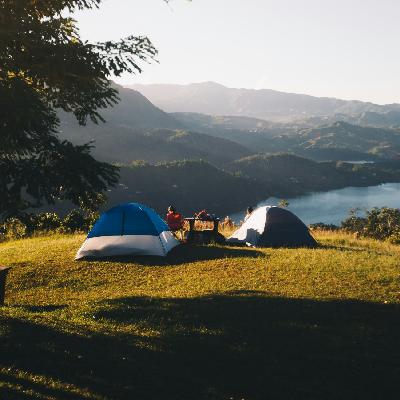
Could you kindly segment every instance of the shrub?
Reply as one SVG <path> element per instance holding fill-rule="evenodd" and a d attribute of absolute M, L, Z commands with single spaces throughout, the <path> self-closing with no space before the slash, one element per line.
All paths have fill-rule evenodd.
<path fill-rule="evenodd" d="M 21 221 L 17 218 L 10 218 L 4 222 L 1 229 L 3 238 L 7 240 L 18 239 L 25 237 L 27 234 L 27 226 Z"/>
<path fill-rule="evenodd" d="M 357 217 L 353 211 L 348 218 L 342 222 L 342 228 L 350 232 L 354 232 L 359 236 L 369 237 L 381 240 L 388 240 L 394 243 L 400 243 L 400 209 L 397 209 L 384 207 L 382 208 L 374 208 L 366 212 L 366 217 Z"/>
<path fill-rule="evenodd" d="M 37 215 L 36 216 L 36 217 L 32 219 L 35 221 L 35 226 L 34 230 L 36 231 L 45 232 L 56 231 L 61 225 L 61 220 L 59 216 L 57 214 L 53 213 L 42 213 Z"/>
<path fill-rule="evenodd" d="M 76 232 L 89 231 L 92 227 L 97 219 L 99 215 L 95 212 L 85 212 L 79 209 L 75 209 L 70 212 L 63 220 L 61 230 L 64 232 L 71 232 L 69 233 Z"/>
<path fill-rule="evenodd" d="M 311 225 L 310 223 L 309 228 L 313 230 L 315 229 L 327 231 L 333 231 L 341 229 L 337 225 L 331 224 L 327 224 L 320 222 L 312 224 Z"/>
<path fill-rule="evenodd" d="M 16 217 L 10 218 L 2 224 L 0 222 L 0 240 L 8 240 L 17 239 L 35 234 L 55 232 L 71 233 L 78 232 L 87 232 L 92 228 L 99 216 L 97 212 L 79 209 L 74 209 L 62 220 L 57 214 L 53 213 L 30 214 L 26 213 L 21 214 Z"/>

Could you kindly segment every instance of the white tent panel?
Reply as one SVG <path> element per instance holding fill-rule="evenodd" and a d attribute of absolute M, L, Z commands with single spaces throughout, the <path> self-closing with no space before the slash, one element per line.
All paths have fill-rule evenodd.
<path fill-rule="evenodd" d="M 181 243 L 175 238 L 174 234 L 170 231 L 163 231 L 159 236 L 160 240 L 165 251 L 165 255 L 175 247 Z"/>
<path fill-rule="evenodd" d="M 160 236 L 144 235 L 103 236 L 87 238 L 78 252 L 75 259 L 79 259 L 87 257 L 109 257 L 116 256 L 139 255 L 164 256 L 173 248 L 179 244 L 171 232 L 162 232 Z"/>
<path fill-rule="evenodd" d="M 259 237 L 263 233 L 265 228 L 267 215 L 267 209 L 271 208 L 268 206 L 263 206 L 256 209 L 242 225 L 239 229 L 234 232 L 227 240 L 228 243 L 245 243 L 249 246 L 255 246 L 258 242 Z"/>

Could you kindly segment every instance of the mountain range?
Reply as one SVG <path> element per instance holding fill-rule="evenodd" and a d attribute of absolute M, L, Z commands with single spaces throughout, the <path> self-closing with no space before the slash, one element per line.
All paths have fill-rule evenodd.
<path fill-rule="evenodd" d="M 80 126 L 73 117 L 67 114 L 61 114 L 60 137 L 71 141 L 76 144 L 92 142 L 94 156 L 104 161 L 116 163 L 128 164 L 136 160 L 141 160 L 152 163 L 189 159 L 202 159 L 217 165 L 251 154 L 251 150 L 237 142 L 222 138 L 186 130 L 185 125 L 172 116 L 156 107 L 141 94 L 136 91 L 118 86 L 120 102 L 112 108 L 104 110 L 101 114 L 107 122 L 96 124 L 89 121 L 85 126 Z"/>
<path fill-rule="evenodd" d="M 189 112 L 218 115 L 242 116 L 282 122 L 301 120 L 312 117 L 329 118 L 342 115 L 357 118 L 368 112 L 383 114 L 394 111 L 400 112 L 400 104 L 381 105 L 353 100 L 351 101 L 325 97 L 317 97 L 308 95 L 288 93 L 267 89 L 255 89 L 231 88 L 212 82 L 204 82 L 185 85 L 165 84 L 154 84 L 146 85 L 138 84 L 127 86 L 140 92 L 154 104 L 167 112 Z"/>
<path fill-rule="evenodd" d="M 125 201 L 139 201 L 152 205 L 161 210 L 171 201 L 187 213 L 205 207 L 219 214 L 227 210 L 234 211 L 270 196 L 291 196 L 311 191 L 332 189 L 352 185 L 373 185 L 378 183 L 399 181 L 400 166 L 395 160 L 400 158 L 400 129 L 386 128 L 360 125 L 361 117 L 385 126 L 388 119 L 395 122 L 398 111 L 394 110 L 381 112 L 380 106 L 363 103 L 376 111 L 365 111 L 357 117 L 349 114 L 342 114 L 339 122 L 332 116 L 308 116 L 300 120 L 283 122 L 266 120 L 256 116 L 203 114 L 195 107 L 196 112 L 182 111 L 169 113 L 156 106 L 141 93 L 132 89 L 117 86 L 121 100 L 115 107 L 100 112 L 107 122 L 96 125 L 91 122 L 82 127 L 70 115 L 61 113 L 60 137 L 78 144 L 93 142 L 93 154 L 97 159 L 122 165 L 119 186 L 108 191 L 109 205 Z M 336 104 L 335 109 L 350 107 L 345 101 L 330 100 L 319 108 L 320 114 Z M 356 165 L 340 162 L 345 161 L 380 161 L 374 164 Z M 351 105 L 361 110 L 361 101 Z M 216 99 L 210 96 L 209 100 L 212 104 Z M 70 205 L 56 206 L 67 209 Z"/>
<path fill-rule="evenodd" d="M 241 116 L 223 116 L 186 112 L 167 113 L 152 104 L 147 98 L 137 91 L 117 86 L 121 100 L 115 107 L 104 110 L 102 114 L 106 121 L 97 125 L 90 122 L 85 126 L 79 126 L 73 117 L 67 114 L 61 114 L 60 136 L 77 144 L 93 142 L 93 155 L 102 160 L 122 164 L 129 164 L 137 159 L 153 163 L 192 159 L 201 159 L 219 166 L 256 153 L 267 153 L 288 152 L 317 160 L 369 160 L 374 161 L 380 158 L 392 159 L 400 156 L 400 131 L 395 129 L 366 127 L 343 121 L 321 124 L 320 118 L 316 117 L 294 122 L 273 122 L 257 118 Z M 380 121 L 388 114 L 393 120 L 398 112 L 392 111 L 384 114 L 370 112 L 366 115 Z"/>

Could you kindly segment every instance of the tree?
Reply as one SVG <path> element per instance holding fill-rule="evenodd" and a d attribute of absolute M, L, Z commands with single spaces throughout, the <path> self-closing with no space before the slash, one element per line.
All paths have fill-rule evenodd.
<path fill-rule="evenodd" d="M 278 204 L 279 207 L 283 208 L 287 208 L 289 206 L 289 202 L 285 199 L 281 199 Z"/>
<path fill-rule="evenodd" d="M 90 43 L 81 41 L 75 20 L 65 14 L 78 9 L 91 9 L 99 6 L 101 0 L 0 0 L 0 217 L 12 215 L 26 208 L 40 205 L 44 201 L 52 204 L 58 199 L 68 199 L 76 203 L 90 204 L 98 198 L 98 194 L 117 182 L 118 172 L 116 167 L 95 160 L 90 154 L 91 144 L 76 146 L 67 141 L 62 141 L 56 136 L 59 125 L 58 111 L 62 111 L 74 114 L 80 124 L 84 125 L 88 118 L 96 123 L 104 122 L 100 110 L 113 105 L 118 101 L 118 93 L 111 85 L 111 76 L 119 76 L 124 72 L 132 73 L 141 72 L 140 63 L 153 59 L 158 53 L 148 38 L 131 36 L 116 42 Z"/>

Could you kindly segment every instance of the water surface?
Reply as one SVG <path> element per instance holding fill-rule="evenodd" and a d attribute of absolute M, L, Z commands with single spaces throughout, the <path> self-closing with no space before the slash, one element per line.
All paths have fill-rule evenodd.
<path fill-rule="evenodd" d="M 357 208 L 363 212 L 374 207 L 383 207 L 400 208 L 400 183 L 387 183 L 381 185 L 365 187 L 349 187 L 341 189 L 324 192 L 315 192 L 293 198 L 287 198 L 289 205 L 288 209 L 293 212 L 298 216 L 307 224 L 319 222 L 330 224 L 340 224 L 341 221 L 346 218 L 350 209 Z M 272 197 L 259 203 L 257 206 L 270 205 L 278 205 L 280 199 Z M 232 215 L 231 218 L 237 223 L 243 219 L 244 212 Z"/>

